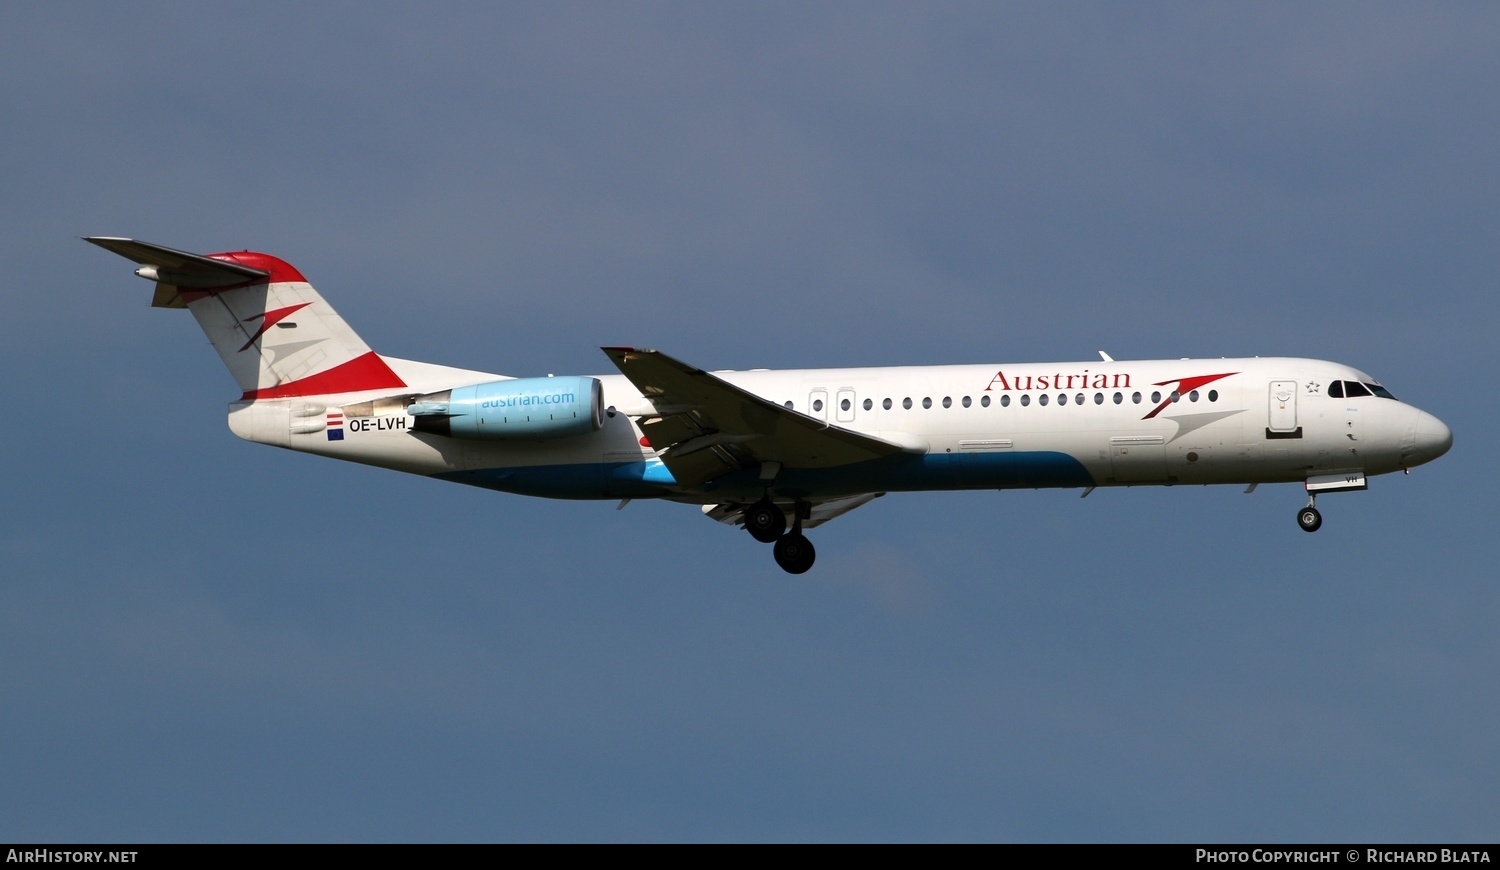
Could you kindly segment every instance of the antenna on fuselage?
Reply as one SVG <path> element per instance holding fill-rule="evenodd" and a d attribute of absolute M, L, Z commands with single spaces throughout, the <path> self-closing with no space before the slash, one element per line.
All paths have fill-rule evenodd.
<path fill-rule="evenodd" d="M 1111 363 L 1116 361 L 1112 357 L 1103 350 L 1099 350 L 1098 352 L 1104 362 Z"/>

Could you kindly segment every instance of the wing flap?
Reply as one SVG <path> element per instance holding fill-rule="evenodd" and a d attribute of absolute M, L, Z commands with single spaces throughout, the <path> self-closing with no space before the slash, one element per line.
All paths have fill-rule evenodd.
<path fill-rule="evenodd" d="M 743 466 L 738 458 L 720 451 L 706 450 L 682 455 L 674 455 L 669 451 L 660 457 L 677 482 L 693 484 L 710 481 Z"/>
<path fill-rule="evenodd" d="M 883 496 L 886 493 L 866 493 L 826 500 L 810 502 L 810 512 L 801 525 L 804 530 L 814 528 Z M 702 506 L 703 513 L 711 519 L 730 525 L 742 525 L 746 504 L 712 504 Z"/>
<path fill-rule="evenodd" d="M 703 428 L 685 412 L 666 416 L 643 418 L 639 422 L 650 443 L 664 447 L 681 443 L 706 434 Z"/>

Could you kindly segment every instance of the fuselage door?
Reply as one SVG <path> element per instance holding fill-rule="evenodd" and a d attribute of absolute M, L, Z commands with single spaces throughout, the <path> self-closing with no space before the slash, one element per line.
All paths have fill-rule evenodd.
<path fill-rule="evenodd" d="M 836 398 L 836 419 L 840 422 L 853 422 L 855 415 L 855 404 L 856 400 L 855 391 L 849 388 L 842 388 L 837 391 Z"/>
<path fill-rule="evenodd" d="M 1269 413 L 1268 430 L 1273 433 L 1291 433 L 1297 431 L 1297 382 L 1290 380 L 1271 381 L 1269 387 Z"/>
<path fill-rule="evenodd" d="M 828 394 L 826 389 L 820 388 L 811 390 L 810 394 L 807 412 L 810 416 L 827 421 L 828 417 Z"/>

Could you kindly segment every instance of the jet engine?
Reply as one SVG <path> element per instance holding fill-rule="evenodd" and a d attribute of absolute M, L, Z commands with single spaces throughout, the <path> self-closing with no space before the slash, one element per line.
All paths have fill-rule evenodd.
<path fill-rule="evenodd" d="M 405 410 L 414 418 L 413 431 L 460 438 L 477 439 L 541 440 L 586 434 L 601 429 L 603 410 L 602 386 L 599 380 L 589 377 L 548 377 L 503 380 L 456 388 L 415 397 Z"/>

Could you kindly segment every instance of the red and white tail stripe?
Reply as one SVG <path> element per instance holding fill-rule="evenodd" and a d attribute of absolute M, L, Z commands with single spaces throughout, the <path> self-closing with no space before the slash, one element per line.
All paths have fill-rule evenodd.
<path fill-rule="evenodd" d="M 295 267 L 272 255 L 248 251 L 197 255 L 129 239 L 92 236 L 86 240 L 141 264 L 136 274 L 158 282 L 153 304 L 159 307 L 186 307 L 191 311 L 239 385 L 244 401 L 403 389 L 407 384 L 350 328 Z"/>

